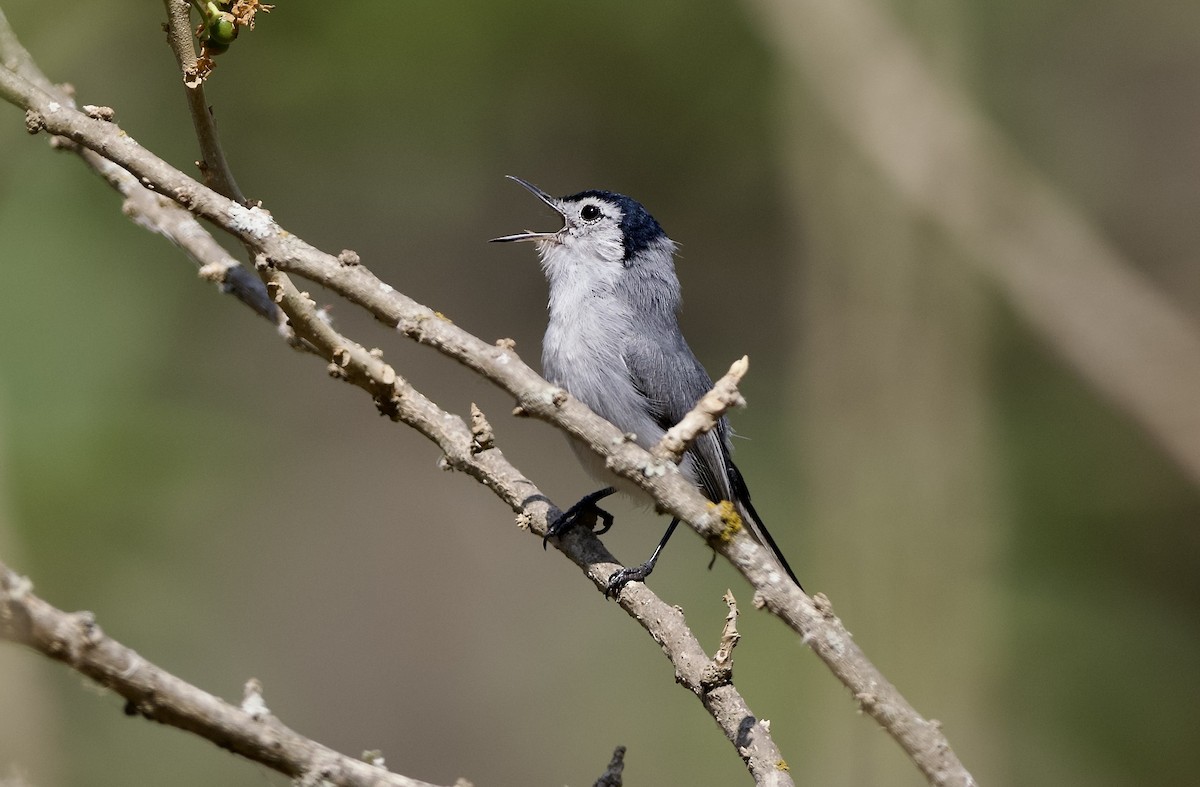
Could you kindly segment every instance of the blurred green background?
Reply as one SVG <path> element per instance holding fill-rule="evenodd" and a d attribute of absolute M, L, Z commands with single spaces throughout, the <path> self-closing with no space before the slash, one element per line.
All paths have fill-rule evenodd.
<path fill-rule="evenodd" d="M 331 252 L 350 247 L 383 279 L 486 339 L 508 337 L 536 364 L 547 293 L 531 248 L 488 247 L 485 239 L 525 228 L 553 228 L 553 216 L 502 175 L 516 173 L 557 194 L 604 187 L 636 196 L 679 242 L 685 333 L 712 372 L 750 355 L 737 455 L 760 508 L 809 590 L 825 592 L 865 650 L 923 714 L 941 720 L 958 753 L 983 785 L 1187 784 L 1200 769 L 1200 500 L 1195 485 L 1128 416 L 1070 369 L 959 250 L 885 184 L 784 61 L 756 3 L 282 3 L 222 59 L 208 90 L 239 183 L 286 227 Z M 320 363 L 287 349 L 267 324 L 199 280 L 177 250 L 122 218 L 118 196 L 71 158 L 26 135 L 19 111 L 0 104 L 0 551 L 54 605 L 93 610 L 105 630 L 167 669 L 231 700 L 254 675 L 284 723 L 348 754 L 380 748 L 394 771 L 442 784 L 463 776 L 480 785 L 591 784 L 617 744 L 626 744 L 628 784 L 747 784 L 741 763 L 650 641 L 560 558 L 517 530 L 507 509 L 473 481 L 437 470 L 438 451 L 416 434 L 380 419 L 362 392 L 328 379 Z M 1200 7 L 1170 2 L 890 3 L 888 17 L 1111 242 L 1186 313 L 1200 317 L 1200 137 Z M 921 777 L 796 638 L 750 604 L 750 588 L 691 535 L 680 535 L 651 582 L 664 599 L 681 605 L 708 649 L 718 641 L 726 586 L 743 602 L 737 679 L 752 708 L 768 720 L 799 784 L 918 785 Z M 121 703 L 58 665 L 12 647 L 0 647 L 0 781 L 21 775 L 32 785 L 283 785 L 287 780 L 187 735 L 121 716 Z M 81 102 L 112 105 L 125 130 L 184 169 L 198 156 L 157 3 L 9 0 L 0 6 L 48 76 L 75 84 Z M 561 437 L 545 425 L 508 418 L 508 396 L 338 303 L 334 318 L 443 406 L 462 414 L 474 400 L 490 415 L 503 451 L 561 505 L 592 488 Z M 643 560 L 665 524 L 631 505 L 615 504 L 619 524 L 605 540 L 623 560 Z"/>

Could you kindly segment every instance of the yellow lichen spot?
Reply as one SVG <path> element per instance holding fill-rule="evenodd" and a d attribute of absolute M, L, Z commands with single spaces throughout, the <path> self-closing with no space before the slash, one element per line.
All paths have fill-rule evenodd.
<path fill-rule="evenodd" d="M 724 526 L 722 531 L 717 537 L 724 543 L 729 543 L 737 532 L 743 528 L 743 522 L 733 503 L 727 500 L 723 500 L 718 503 L 709 505 L 715 509 Z"/>
<path fill-rule="evenodd" d="M 777 769 L 781 771 L 790 771 L 790 768 L 788 764 L 785 760 L 781 759 L 775 764 Z"/>
<path fill-rule="evenodd" d="M 452 324 L 452 320 L 444 314 L 439 311 L 434 311 L 434 316 L 439 319 L 445 322 Z"/>

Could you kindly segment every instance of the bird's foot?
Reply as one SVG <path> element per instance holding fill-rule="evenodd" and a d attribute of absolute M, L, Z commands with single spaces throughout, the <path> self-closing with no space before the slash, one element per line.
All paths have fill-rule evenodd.
<path fill-rule="evenodd" d="M 598 530 L 594 531 L 597 535 L 605 533 L 610 529 L 614 521 L 613 515 L 597 505 L 599 501 L 615 493 L 615 488 L 608 487 L 589 494 L 584 497 L 566 511 L 561 513 L 551 521 L 543 538 L 544 549 L 549 539 L 558 537 L 585 519 L 589 516 L 593 517 L 601 522 L 601 526 Z"/>
<path fill-rule="evenodd" d="M 644 581 L 652 572 L 664 548 L 679 524 L 681 520 L 674 517 L 649 559 L 641 565 L 623 568 L 614 573 L 607 582 L 605 592 L 605 598 L 613 597 L 615 600 L 624 586 L 633 581 Z"/>
<path fill-rule="evenodd" d="M 637 566 L 623 568 L 615 572 L 608 580 L 605 591 L 605 598 L 617 599 L 621 591 L 627 583 L 636 581 L 640 582 L 645 580 L 653 570 L 655 561 L 649 561 Z"/>

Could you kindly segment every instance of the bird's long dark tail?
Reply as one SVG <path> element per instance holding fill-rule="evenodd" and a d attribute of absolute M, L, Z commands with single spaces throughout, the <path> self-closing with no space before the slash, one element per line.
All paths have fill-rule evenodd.
<path fill-rule="evenodd" d="M 728 469 L 734 492 L 737 497 L 737 503 L 747 516 L 743 516 L 749 530 L 758 542 L 769 549 L 788 575 L 803 592 L 804 588 L 752 504 L 748 488 L 740 472 L 732 462 L 728 462 Z"/>

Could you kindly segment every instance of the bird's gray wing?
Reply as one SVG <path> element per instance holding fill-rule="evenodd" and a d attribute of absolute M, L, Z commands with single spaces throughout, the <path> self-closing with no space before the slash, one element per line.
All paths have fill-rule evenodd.
<path fill-rule="evenodd" d="M 680 335 L 672 346 L 642 341 L 631 343 L 624 348 L 623 358 L 633 383 L 643 397 L 657 424 L 664 431 L 678 423 L 712 387 L 713 381 Z M 716 428 L 697 439 L 689 450 L 697 482 L 707 497 L 714 501 L 735 499 L 730 470 L 727 422 L 723 418 Z"/>
<path fill-rule="evenodd" d="M 632 381 L 644 398 L 658 425 L 664 431 L 679 422 L 714 385 L 711 378 L 687 345 L 680 334 L 676 343 L 668 346 L 639 341 L 626 346 L 623 357 Z M 722 418 L 714 429 L 698 438 L 689 450 L 697 483 L 707 498 L 715 502 L 726 500 L 734 503 L 754 538 L 771 551 L 787 574 L 800 586 L 795 574 L 752 504 L 749 491 L 741 474 L 732 461 L 727 420 Z"/>

